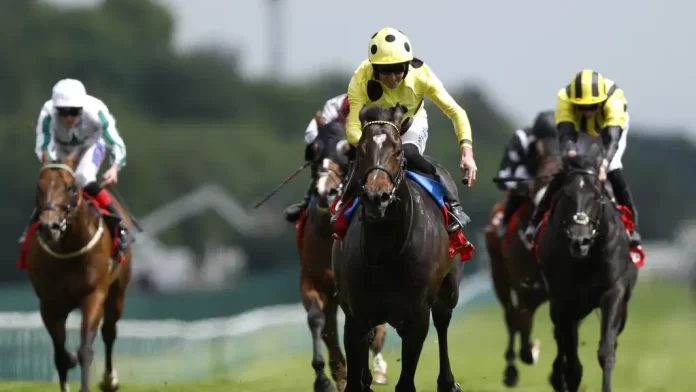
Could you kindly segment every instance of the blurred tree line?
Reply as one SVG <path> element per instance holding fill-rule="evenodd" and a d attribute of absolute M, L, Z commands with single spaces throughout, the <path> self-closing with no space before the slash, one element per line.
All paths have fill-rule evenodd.
<path fill-rule="evenodd" d="M 82 79 L 89 93 L 105 101 L 118 121 L 118 127 L 128 147 L 128 166 L 122 171 L 119 186 L 137 217 L 208 182 L 219 183 L 248 206 L 301 164 L 303 149 L 303 131 L 315 111 L 320 109 L 326 99 L 346 90 L 351 70 L 339 75 L 323 75 L 310 82 L 271 82 L 267 80 L 250 80 L 242 75 L 234 52 L 213 47 L 201 47 L 186 53 L 176 52 L 173 42 L 175 24 L 171 12 L 153 0 L 106 0 L 92 8 L 60 8 L 38 0 L 0 0 L 0 76 L 0 140 L 5 156 L 0 171 L 4 191 L 0 195 L 0 207 L 4 223 L 0 229 L 0 247 L 7 258 L 0 268 L 3 279 L 25 278 L 13 265 L 19 249 L 16 241 L 31 212 L 39 164 L 33 152 L 37 116 L 55 81 L 67 77 Z M 632 132 L 624 163 L 640 209 L 642 234 L 648 239 L 669 238 L 682 219 L 694 215 L 694 204 L 689 197 L 694 187 L 688 174 L 696 160 L 693 145 L 679 138 L 644 137 Z M 488 101 L 484 93 L 475 86 L 459 90 L 449 87 L 456 100 L 468 111 L 474 132 L 475 155 L 479 169 L 479 183 L 470 190 L 460 189 L 463 203 L 474 221 L 467 231 L 472 238 L 485 225 L 491 205 L 502 195 L 489 180 L 496 174 L 503 147 L 515 128 L 527 124 L 513 124 Z M 296 260 L 292 226 L 276 239 L 241 238 L 212 213 L 191 219 L 162 235 L 165 242 L 187 245 L 200 251 L 207 240 L 243 244 L 251 258 L 251 267 L 260 269 Z M 458 175 L 458 152 L 451 124 L 433 104 L 429 102 L 430 136 L 427 153 L 441 160 L 453 174 Z M 268 203 L 279 208 L 300 198 L 307 182 L 299 178 Z"/>

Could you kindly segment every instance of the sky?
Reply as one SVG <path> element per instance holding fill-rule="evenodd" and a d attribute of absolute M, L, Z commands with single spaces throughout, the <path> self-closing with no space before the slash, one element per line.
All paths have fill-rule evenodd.
<path fill-rule="evenodd" d="M 593 68 L 622 87 L 627 97 L 632 123 L 685 130 L 696 141 L 696 112 L 691 105 L 696 103 L 696 80 L 693 76 L 696 69 L 696 50 L 689 37 L 696 37 L 696 24 L 693 20 L 696 4 L 679 0 L 648 1 L 622 0 L 589 0 L 577 1 L 539 0 L 481 0 L 473 2 L 464 0 L 390 1 L 361 0 L 341 1 L 319 0 L 282 0 L 282 22 L 279 33 L 273 35 L 273 41 L 283 48 L 282 77 L 305 80 L 322 71 L 332 70 L 350 73 L 366 58 L 369 38 L 379 29 L 386 26 L 398 28 L 409 36 L 416 56 L 428 63 L 450 91 L 467 84 L 476 84 L 485 89 L 494 103 L 522 126 L 530 122 L 539 110 L 555 107 L 557 91 L 568 83 L 574 74 L 584 68 Z M 231 48 L 241 52 L 243 69 L 250 75 L 257 75 L 271 69 L 278 71 L 278 64 L 269 62 L 269 0 L 158 0 L 172 10 L 177 20 L 176 44 L 181 50 L 205 43 Z M 50 0 L 59 4 L 95 4 L 100 0 Z"/>

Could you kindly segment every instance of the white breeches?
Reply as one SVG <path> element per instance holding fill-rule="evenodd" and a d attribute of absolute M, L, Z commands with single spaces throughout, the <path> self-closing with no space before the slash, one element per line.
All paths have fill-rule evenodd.
<path fill-rule="evenodd" d="M 90 183 L 96 181 L 97 174 L 106 154 L 106 146 L 103 139 L 99 138 L 97 141 L 81 146 L 74 147 L 70 149 L 65 148 L 60 145 L 57 146 L 57 155 L 60 160 L 64 159 L 73 151 L 77 150 L 77 159 L 78 163 L 75 170 L 75 174 L 76 184 L 81 188 Z"/>
<path fill-rule="evenodd" d="M 407 132 L 401 136 L 402 144 L 412 144 L 416 146 L 421 155 L 425 152 L 428 136 L 428 123 L 427 114 L 424 107 L 413 117 L 413 121 Z"/>

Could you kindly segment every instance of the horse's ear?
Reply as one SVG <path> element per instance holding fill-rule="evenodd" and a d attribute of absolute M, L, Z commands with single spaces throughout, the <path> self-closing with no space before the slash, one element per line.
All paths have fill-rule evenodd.
<path fill-rule="evenodd" d="M 78 152 L 74 151 L 68 155 L 63 161 L 63 165 L 64 164 L 68 166 L 74 170 L 76 168 L 77 162 L 76 163 L 77 157 L 77 153 Z"/>
<path fill-rule="evenodd" d="M 359 119 L 361 123 L 362 124 L 363 124 L 365 120 L 364 119 L 364 115 L 368 108 L 366 105 L 363 105 L 363 106 L 359 112 Z"/>
<path fill-rule="evenodd" d="M 321 112 L 319 111 L 318 110 L 315 114 L 315 120 L 317 124 L 318 128 L 319 127 L 324 125 L 324 120 Z"/>
<path fill-rule="evenodd" d="M 600 155 L 601 151 L 600 147 L 597 143 L 593 143 L 589 149 L 586 155 L 588 159 L 589 159 L 593 162 L 595 162 Z"/>
<path fill-rule="evenodd" d="M 341 155 L 347 156 L 348 152 L 350 151 L 350 147 L 351 147 L 347 140 L 343 140 L 339 141 L 336 146 L 337 152 Z"/>
<path fill-rule="evenodd" d="M 586 157 L 589 161 L 594 167 L 598 168 L 604 158 L 603 153 L 603 149 L 598 143 L 594 143 L 589 149 L 586 155 Z"/>
<path fill-rule="evenodd" d="M 397 103 L 397 104 L 392 110 L 392 122 L 395 124 L 401 124 L 404 114 L 407 110 L 407 108 Z"/>
<path fill-rule="evenodd" d="M 50 161 L 49 155 L 47 151 L 43 151 L 41 156 L 42 164 L 42 165 L 46 165 L 51 162 Z"/>

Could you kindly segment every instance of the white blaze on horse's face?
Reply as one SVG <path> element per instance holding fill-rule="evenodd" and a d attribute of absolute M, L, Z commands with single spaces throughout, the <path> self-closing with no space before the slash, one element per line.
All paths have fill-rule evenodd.
<path fill-rule="evenodd" d="M 381 135 L 377 135 L 373 136 L 373 140 L 380 150 L 382 148 L 383 144 L 386 139 L 387 135 L 385 134 L 379 134 Z"/>
<path fill-rule="evenodd" d="M 317 183 L 317 191 L 321 196 L 325 195 L 328 189 L 327 184 L 328 179 L 330 171 L 330 159 L 325 158 L 322 162 L 322 168 L 323 170 L 319 172 Z"/>

